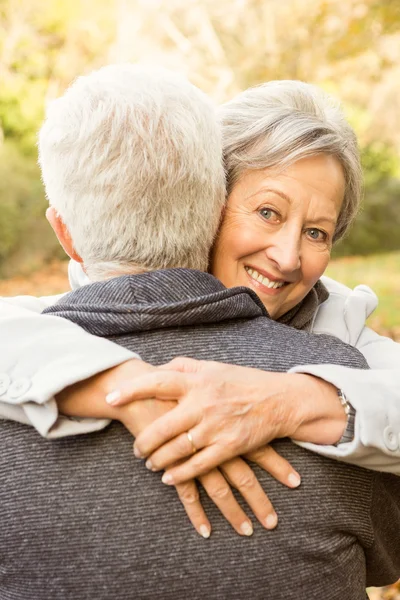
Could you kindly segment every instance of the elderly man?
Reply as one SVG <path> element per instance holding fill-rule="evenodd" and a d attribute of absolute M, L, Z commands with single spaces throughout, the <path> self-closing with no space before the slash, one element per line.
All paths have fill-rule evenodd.
<path fill-rule="evenodd" d="M 363 597 L 366 582 L 380 584 L 395 580 L 400 564 L 395 544 L 400 521 L 398 478 L 332 462 L 283 440 L 274 444 L 303 473 L 303 485 L 295 492 L 283 487 L 258 468 L 255 472 L 281 513 L 281 526 L 272 532 L 258 526 L 253 537 L 234 536 L 207 498 L 202 498 L 216 525 L 215 534 L 207 541 L 190 534 L 173 491 L 131 457 L 129 433 L 116 421 L 104 431 L 48 443 L 23 425 L 1 421 L 0 466 L 3 475 L 0 598 L 23 600 L 111 598 L 171 599 L 186 598 L 318 598 L 355 600 Z M 49 311 L 73 321 L 95 335 L 107 337 L 124 347 L 138 349 L 144 359 L 157 365 L 180 354 L 281 371 L 300 362 L 325 362 L 367 368 L 359 352 L 337 341 L 292 330 L 271 321 L 251 290 L 229 290 L 205 272 L 225 193 L 218 125 L 208 100 L 197 90 L 172 74 L 116 65 L 79 79 L 51 108 L 40 135 L 40 162 L 50 206 L 48 217 L 65 251 L 82 264 L 92 283 L 66 296 Z M 103 405 L 98 415 L 124 421 L 128 410 Z"/>

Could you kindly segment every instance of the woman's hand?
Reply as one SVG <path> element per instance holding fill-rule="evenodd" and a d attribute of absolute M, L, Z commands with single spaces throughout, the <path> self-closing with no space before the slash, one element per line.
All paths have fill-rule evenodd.
<path fill-rule="evenodd" d="M 270 530 L 277 525 L 277 516 L 269 499 L 248 464 L 240 458 L 235 458 L 228 462 L 198 478 L 207 494 L 236 532 L 240 535 L 248 536 L 253 533 L 252 523 L 239 504 L 232 493 L 231 486 L 239 491 L 263 527 Z M 176 406 L 176 402 L 164 402 L 152 399 L 134 402 L 121 407 L 114 412 L 113 417 L 121 422 L 129 430 L 136 435 L 150 424 Z M 197 483 L 193 478 L 176 486 L 177 493 L 190 521 L 198 533 L 206 539 L 210 536 L 212 527 L 201 503 Z M 291 469 L 290 465 L 283 458 L 279 457 L 280 461 L 276 465 L 277 478 L 290 487 L 297 487 L 287 482 L 283 476 L 285 470 Z M 257 462 L 261 466 L 273 464 L 273 457 L 266 451 L 253 456 L 253 462 Z"/>
<path fill-rule="evenodd" d="M 263 446 L 273 439 L 287 436 L 302 439 L 302 431 L 316 443 L 333 443 L 339 439 L 344 428 L 346 417 L 338 399 L 335 388 L 328 383 L 308 375 L 264 372 L 259 370 L 205 361 L 196 361 L 189 359 L 176 359 L 158 370 L 138 378 L 127 387 L 120 389 L 117 404 L 150 396 L 163 400 L 178 399 L 179 405 L 147 428 L 137 438 L 135 444 L 135 455 L 148 458 L 147 465 L 153 469 L 161 469 L 189 457 L 177 467 L 170 468 L 163 476 L 164 484 L 177 484 L 205 473 L 235 456 L 241 455 Z M 198 451 L 193 455 L 193 446 Z M 324 437 L 321 441 L 321 430 Z"/>
<path fill-rule="evenodd" d="M 250 466 L 240 458 L 234 458 L 220 466 L 199 477 L 198 480 L 210 498 L 219 509 L 222 514 L 238 534 L 248 536 L 253 533 L 253 525 L 233 495 L 231 487 L 237 489 L 263 527 L 267 529 L 273 529 L 277 525 L 278 517 L 267 495 L 264 491 Z M 177 402 L 164 402 L 151 399 L 131 403 L 118 409 L 119 413 L 113 415 L 130 430 L 134 429 L 136 433 L 145 429 L 147 425 L 168 412 L 175 406 Z M 287 487 L 294 488 L 300 484 L 300 477 L 287 461 L 276 453 L 271 447 L 266 447 L 248 454 L 245 458 L 259 465 Z M 210 536 L 212 527 L 201 503 L 197 483 L 192 479 L 176 485 L 177 493 L 193 526 L 199 534 L 206 538 Z"/>
<path fill-rule="evenodd" d="M 270 501 L 249 465 L 240 458 L 234 458 L 221 465 L 218 469 L 214 469 L 207 474 L 198 478 L 208 495 L 238 534 L 243 535 L 250 535 L 254 532 L 251 522 L 236 500 L 231 490 L 231 486 L 239 491 L 263 527 L 267 529 L 274 529 L 278 522 L 278 517 Z M 297 488 L 301 482 L 300 477 L 287 460 L 282 457 L 271 447 L 267 446 L 248 454 L 245 458 L 261 467 L 283 484 L 290 488 Z M 193 479 L 187 482 L 176 485 L 177 492 L 190 520 L 197 531 L 204 537 L 209 537 L 211 530 L 211 526 L 200 502 L 197 486 Z"/>
<path fill-rule="evenodd" d="M 264 491 L 250 466 L 240 458 L 234 458 L 198 478 L 207 494 L 236 532 L 240 535 L 250 536 L 253 532 L 253 525 L 233 495 L 231 487 L 239 492 L 263 527 L 270 530 L 277 526 L 278 517 L 267 495 Z M 176 402 L 164 402 L 156 400 L 144 400 L 140 402 L 133 402 L 120 408 L 121 413 L 117 418 L 131 430 L 133 426 L 136 432 L 141 431 L 150 423 L 154 421 L 175 406 Z M 301 480 L 299 474 L 294 470 L 288 461 L 275 452 L 272 447 L 268 446 L 252 452 L 244 457 L 258 465 L 283 484 L 290 488 L 299 487 Z M 178 495 L 192 524 L 198 533 L 207 539 L 210 535 L 212 527 L 201 503 L 197 484 L 193 478 L 185 482 L 175 485 Z M 147 465 L 153 471 L 160 470 Z"/>
<path fill-rule="evenodd" d="M 114 388 L 126 385 L 133 379 L 145 373 L 155 372 L 156 368 L 142 361 L 134 359 L 70 387 L 62 391 L 57 398 L 60 411 L 67 415 L 86 417 L 107 418 L 119 420 L 135 437 L 155 420 L 176 406 L 176 401 L 164 402 L 151 399 L 127 404 L 118 408 L 105 404 L 104 397 Z M 262 525 L 269 530 L 275 527 L 277 522 L 277 516 L 267 496 L 261 487 L 252 470 L 246 462 L 238 458 L 228 462 L 219 469 L 215 469 L 198 479 L 208 495 L 218 507 L 225 518 L 240 535 L 251 535 L 253 530 L 251 522 L 234 497 L 230 485 L 240 492 Z M 176 486 L 178 495 L 190 520 L 198 533 L 204 537 L 210 537 L 211 526 L 200 501 L 197 484 L 193 479 Z M 287 473 L 293 471 L 287 461 L 266 451 L 259 451 L 248 459 L 257 463 L 290 487 L 297 487 L 288 481 Z"/>

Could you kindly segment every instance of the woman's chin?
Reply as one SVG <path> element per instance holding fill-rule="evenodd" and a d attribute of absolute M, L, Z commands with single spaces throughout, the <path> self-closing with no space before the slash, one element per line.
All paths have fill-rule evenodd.
<path fill-rule="evenodd" d="M 246 281 L 242 284 L 256 292 L 256 293 L 264 305 L 271 318 L 276 319 L 289 309 L 284 308 L 284 304 L 286 304 L 288 291 L 288 284 L 278 288 L 270 288 L 260 282 L 255 280 L 246 272 Z"/>

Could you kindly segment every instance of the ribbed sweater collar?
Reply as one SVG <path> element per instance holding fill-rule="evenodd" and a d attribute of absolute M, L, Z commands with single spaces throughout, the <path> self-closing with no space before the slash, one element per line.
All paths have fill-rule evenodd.
<path fill-rule="evenodd" d="M 302 301 L 286 313 L 276 320 L 276 321 L 287 325 L 299 330 L 310 331 L 319 305 L 329 298 L 329 293 L 320 279 Z"/>
<path fill-rule="evenodd" d="M 196 325 L 234 319 L 248 319 L 268 315 L 261 301 L 253 291 L 245 287 L 225 288 L 222 283 L 211 275 L 203 272 L 186 269 L 167 269 L 135 275 L 128 275 L 86 285 L 64 296 L 59 303 L 49 308 L 45 312 L 65 317 L 99 336 L 120 335 L 165 327 Z"/>
<path fill-rule="evenodd" d="M 321 281 L 318 281 L 303 300 L 292 309 L 279 318 L 278 322 L 282 323 L 300 330 L 311 330 L 314 319 L 319 305 L 323 303 L 329 297 L 329 293 Z M 69 275 L 71 286 L 73 290 L 79 290 L 81 286 L 87 285 L 90 282 L 79 264 L 71 260 L 69 264 Z M 224 289 L 222 285 L 219 281 L 220 289 Z M 174 271 L 179 271 L 179 269 L 174 269 Z M 217 291 L 216 286 L 214 291 Z M 254 299 L 254 294 L 251 295 Z"/>

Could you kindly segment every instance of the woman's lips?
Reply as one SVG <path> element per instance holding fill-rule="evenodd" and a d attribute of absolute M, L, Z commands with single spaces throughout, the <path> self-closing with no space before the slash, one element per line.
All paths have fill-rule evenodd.
<path fill-rule="evenodd" d="M 270 279 L 266 276 L 263 276 L 265 272 L 261 272 L 251 267 L 246 266 L 245 269 L 246 275 L 249 280 L 254 287 L 264 294 L 272 296 L 275 296 L 281 293 L 284 288 L 289 284 L 281 280 L 274 279 Z M 261 277 L 263 279 L 260 281 Z"/>

